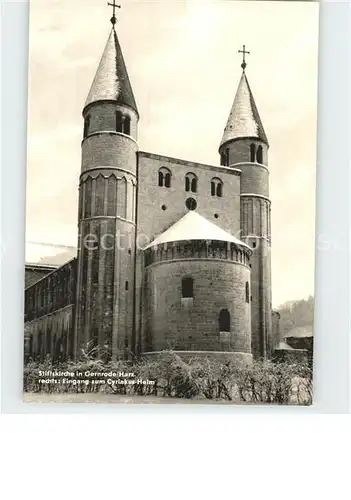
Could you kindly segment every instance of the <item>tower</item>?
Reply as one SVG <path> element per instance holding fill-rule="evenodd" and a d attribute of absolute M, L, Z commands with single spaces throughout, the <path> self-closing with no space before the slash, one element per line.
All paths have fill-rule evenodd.
<path fill-rule="evenodd" d="M 254 250 L 251 259 L 251 302 L 252 353 L 255 358 L 269 358 L 272 350 L 272 321 L 271 288 L 271 206 L 269 195 L 268 142 L 248 81 L 245 71 L 246 67 L 245 56 L 247 52 L 244 45 L 243 52 L 242 74 L 220 145 L 219 150 L 222 165 L 241 170 L 240 205 L 241 237 Z"/>
<path fill-rule="evenodd" d="M 115 4 L 111 20 L 112 28 L 83 110 L 84 126 L 81 170 L 79 186 L 77 299 L 75 323 L 75 352 L 77 353 L 82 345 L 92 341 L 96 346 L 105 346 L 114 359 L 127 357 L 133 348 L 132 344 L 134 309 L 134 273 L 137 167 L 137 128 L 139 115 L 115 27 Z"/>

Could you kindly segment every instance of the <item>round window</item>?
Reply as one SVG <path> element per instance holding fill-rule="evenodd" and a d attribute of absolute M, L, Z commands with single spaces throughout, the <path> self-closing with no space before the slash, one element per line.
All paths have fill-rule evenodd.
<path fill-rule="evenodd" d="M 188 198 L 186 201 L 186 207 L 190 210 L 195 210 L 197 206 L 197 204 L 196 200 L 192 198 Z"/>

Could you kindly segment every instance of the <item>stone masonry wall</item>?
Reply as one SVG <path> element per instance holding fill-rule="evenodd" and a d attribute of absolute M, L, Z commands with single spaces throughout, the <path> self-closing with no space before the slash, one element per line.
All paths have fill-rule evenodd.
<path fill-rule="evenodd" d="M 72 355 L 74 342 L 74 324 L 73 319 L 75 307 L 76 283 L 76 259 L 73 259 L 25 290 L 25 355 L 42 359 L 48 354 L 53 357 L 66 357 Z"/>
<path fill-rule="evenodd" d="M 72 304 L 44 316 L 38 318 L 25 324 L 25 359 L 44 360 L 47 354 L 54 360 L 62 360 L 73 356 L 74 340 L 73 335 L 74 305 Z"/>
<path fill-rule="evenodd" d="M 79 347 L 91 342 L 108 349 L 114 359 L 127 356 L 133 347 L 135 243 L 136 206 L 137 198 L 137 153 L 138 147 L 136 141 L 138 117 L 135 112 L 126 107 L 110 102 L 102 103 L 97 102 L 88 107 L 84 112 L 90 116 L 88 135 L 82 142 L 82 171 L 80 179 L 79 213 L 78 272 L 78 295 L 76 321 L 77 334 L 75 351 L 79 353 Z M 116 109 L 131 117 L 131 136 L 115 131 L 116 123 Z"/>
<path fill-rule="evenodd" d="M 138 182 L 139 186 L 138 193 L 138 234 L 145 234 L 148 238 L 153 239 L 173 224 L 188 212 L 185 202 L 190 197 L 195 199 L 197 203 L 196 211 L 207 219 L 233 235 L 238 235 L 240 228 L 240 173 L 233 169 L 217 166 L 211 166 L 155 155 L 148 153 L 138 152 L 139 165 Z M 166 167 L 171 173 L 171 188 L 158 187 L 158 172 L 161 167 Z M 185 175 L 190 172 L 198 177 L 198 186 L 197 193 L 185 192 Z M 223 197 L 211 196 L 211 181 L 215 177 L 223 182 Z M 167 209 L 162 209 L 163 204 Z"/>
<path fill-rule="evenodd" d="M 194 198 L 197 203 L 197 212 L 223 229 L 240 238 L 240 172 L 225 167 L 206 165 L 143 152 L 138 152 L 138 189 L 137 212 L 137 247 L 136 270 L 136 343 L 139 344 L 141 332 L 141 318 L 140 314 L 142 309 L 141 296 L 143 265 L 142 248 L 186 214 L 188 210 L 185 204 L 187 198 Z M 171 188 L 158 187 L 158 170 L 165 166 L 171 173 Z M 194 173 L 198 179 L 198 186 L 197 193 L 185 192 L 185 175 L 189 172 Z M 218 197 L 211 196 L 211 181 L 214 177 L 223 181 L 223 197 Z"/>
<path fill-rule="evenodd" d="M 253 142 L 257 147 L 261 144 L 263 151 L 263 164 L 267 165 L 267 160 L 268 150 L 267 145 L 260 141 L 256 139 L 245 138 L 241 138 L 227 143 L 220 148 L 220 152 L 223 152 L 228 149 L 229 153 L 229 164 L 237 169 L 236 164 L 241 163 L 245 163 L 250 162 L 250 146 Z"/>
<path fill-rule="evenodd" d="M 185 260 L 161 262 L 154 264 L 147 268 L 145 272 L 143 331 L 142 351 L 145 352 L 169 349 L 191 351 L 226 351 L 251 353 L 251 326 L 250 303 L 246 303 L 245 290 L 245 283 L 250 281 L 250 270 L 246 265 L 212 259 L 183 259 Z M 194 279 L 194 299 L 183 299 L 181 294 L 182 280 L 186 275 Z M 221 333 L 219 326 L 219 314 L 222 309 L 228 309 L 231 317 L 231 333 Z"/>
<path fill-rule="evenodd" d="M 49 266 L 37 264 L 25 264 L 25 289 L 29 287 L 59 267 L 57 266 Z"/>

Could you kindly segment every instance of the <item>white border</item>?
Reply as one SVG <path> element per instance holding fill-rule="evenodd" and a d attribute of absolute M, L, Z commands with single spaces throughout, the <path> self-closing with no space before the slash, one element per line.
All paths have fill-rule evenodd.
<path fill-rule="evenodd" d="M 316 277 L 315 310 L 315 390 L 314 405 L 308 408 L 274 407 L 163 405 L 92 405 L 84 404 L 56 405 L 44 404 L 30 405 L 22 402 L 22 367 L 25 191 L 27 99 L 28 1 L 1 1 L 2 12 L 2 62 L 1 66 L 2 100 L 1 233 L 2 248 L 1 271 L 1 308 L 2 362 L 1 367 L 2 409 L 3 413 L 74 413 L 82 411 L 92 413 L 119 413 L 174 412 L 182 414 L 210 412 L 239 414 L 246 413 L 294 413 L 347 413 L 350 409 L 349 352 L 349 237 L 350 217 L 349 196 L 350 192 L 349 171 L 350 145 L 350 75 L 351 51 L 350 32 L 351 22 L 349 2 L 322 2 L 320 6 L 320 46 L 319 93 L 317 195 Z"/>

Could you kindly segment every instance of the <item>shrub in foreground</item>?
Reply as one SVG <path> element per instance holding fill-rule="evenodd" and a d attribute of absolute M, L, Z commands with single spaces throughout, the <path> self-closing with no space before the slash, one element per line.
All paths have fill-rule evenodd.
<path fill-rule="evenodd" d="M 106 361 L 98 360 L 86 353 L 76 362 L 69 361 L 53 364 L 49 358 L 42 362 L 31 361 L 24 366 L 24 391 L 32 392 L 63 393 L 61 392 L 80 393 L 102 392 L 112 394 L 169 397 L 235 401 L 250 403 L 309 405 L 312 401 L 312 373 L 307 365 L 256 361 L 251 364 L 238 366 L 233 362 L 221 362 L 212 358 L 194 357 L 186 362 L 174 352 L 166 350 L 156 358 L 136 360 L 132 362 L 120 361 Z M 42 384 L 40 373 L 50 370 L 83 374 L 82 381 L 77 377 L 77 383 L 64 383 L 62 378 L 58 378 L 57 383 Z M 132 377 L 127 377 L 123 383 L 107 383 L 101 376 L 88 374 L 111 373 L 133 373 Z"/>

